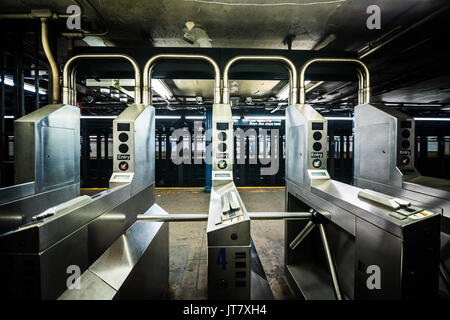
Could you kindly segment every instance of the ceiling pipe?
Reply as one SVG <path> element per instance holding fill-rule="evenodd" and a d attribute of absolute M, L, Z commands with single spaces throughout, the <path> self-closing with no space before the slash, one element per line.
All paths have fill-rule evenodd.
<path fill-rule="evenodd" d="M 296 104 L 298 92 L 297 91 L 297 82 L 298 78 L 297 75 L 297 71 L 294 64 L 288 59 L 282 56 L 237 56 L 228 61 L 226 65 L 224 70 L 223 83 L 223 95 L 222 100 L 224 104 L 229 104 L 230 98 L 230 94 L 228 86 L 228 75 L 230 67 L 236 62 L 244 60 L 253 61 L 281 62 L 285 64 L 291 72 L 292 76 L 290 74 L 290 97 L 291 101 L 288 102 L 291 104 Z"/>
<path fill-rule="evenodd" d="M 341 62 L 348 63 L 354 63 L 359 65 L 363 69 L 365 76 L 363 83 L 364 87 L 364 103 L 370 103 L 370 74 L 368 69 L 366 65 L 362 62 L 356 59 L 342 58 L 315 58 L 308 61 L 301 67 L 299 75 L 300 91 L 300 104 L 306 104 L 305 79 L 305 73 L 307 68 L 312 64 L 318 62 L 326 62 L 337 63 Z"/>
<path fill-rule="evenodd" d="M 85 36 L 100 37 L 107 36 L 110 32 L 110 27 L 104 18 L 99 11 L 90 1 L 91 0 L 85 0 L 97 16 L 98 20 L 100 20 L 104 26 L 105 27 L 105 31 L 101 32 L 84 32 Z M 74 1 L 81 9 L 83 13 L 85 11 L 83 5 L 81 4 L 79 0 L 74 0 Z"/>
<path fill-rule="evenodd" d="M 157 61 L 170 59 L 173 60 L 203 60 L 209 62 L 213 66 L 215 75 L 214 92 L 214 103 L 217 104 L 221 102 L 220 74 L 220 70 L 218 65 L 215 60 L 205 55 L 185 54 L 159 54 L 154 56 L 147 61 L 144 68 L 143 79 L 143 102 L 146 106 L 152 103 L 151 82 L 151 74 L 153 70 L 153 67 Z"/>
<path fill-rule="evenodd" d="M 72 15 L 67 14 L 63 14 L 55 13 L 51 12 L 51 10 L 44 9 L 42 10 L 33 10 L 32 9 L 30 13 L 1 13 L 0 16 L 0 20 L 3 19 L 31 19 L 42 18 L 53 19 L 68 18 Z"/>
<path fill-rule="evenodd" d="M 450 5 L 447 5 L 442 8 L 434 12 L 423 19 L 401 31 L 396 34 L 390 38 L 378 45 L 359 55 L 357 58 L 362 59 L 370 55 L 381 48 L 393 41 L 399 37 L 405 34 L 421 25 L 449 9 L 450 9 Z M 388 32 L 391 33 L 392 31 Z"/>
<path fill-rule="evenodd" d="M 82 59 L 94 59 L 105 58 L 124 59 L 130 62 L 133 67 L 135 75 L 135 104 L 142 104 L 141 87 L 141 76 L 139 67 L 136 61 L 131 57 L 127 55 L 123 54 L 80 54 L 69 59 L 66 63 L 64 67 L 63 74 L 63 104 L 70 104 L 71 97 L 71 93 L 69 87 L 69 81 L 74 83 L 74 80 L 70 78 L 69 72 L 71 71 L 71 65 L 76 61 Z"/>
<path fill-rule="evenodd" d="M 59 72 L 59 68 L 53 55 L 50 48 L 48 37 L 48 33 L 47 18 L 41 18 L 41 33 L 42 43 L 43 49 L 48 60 L 51 68 L 52 76 L 52 104 L 56 104 L 60 102 L 60 85 Z"/>

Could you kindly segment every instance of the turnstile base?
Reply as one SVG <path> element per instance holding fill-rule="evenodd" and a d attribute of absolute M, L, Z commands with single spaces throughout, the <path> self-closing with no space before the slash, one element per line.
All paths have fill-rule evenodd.
<path fill-rule="evenodd" d="M 273 300 L 274 298 L 268 282 L 260 260 L 252 239 L 251 240 L 251 300 Z"/>
<path fill-rule="evenodd" d="M 294 290 L 298 294 L 305 300 L 336 300 L 331 282 L 329 273 L 311 264 L 306 264 L 304 265 L 286 265 L 286 272 L 289 284 Z"/>

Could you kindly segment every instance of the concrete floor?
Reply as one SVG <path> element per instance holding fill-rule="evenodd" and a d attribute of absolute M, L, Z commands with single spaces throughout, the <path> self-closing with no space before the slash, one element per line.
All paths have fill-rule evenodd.
<path fill-rule="evenodd" d="M 178 222 L 170 224 L 169 240 L 170 286 L 169 299 L 207 299 L 207 258 L 206 235 L 206 222 Z M 284 221 L 253 221 L 251 225 L 251 234 L 275 299 L 295 299 L 296 297 L 292 290 L 288 286 L 284 271 Z M 159 189 L 156 193 L 156 202 L 170 214 L 183 213 L 207 213 L 209 206 L 209 195 L 200 190 Z M 264 211 L 284 211 L 284 189 L 262 189 L 251 188 L 247 189 L 238 189 L 243 201 L 246 205 L 247 210 L 251 212 Z"/>

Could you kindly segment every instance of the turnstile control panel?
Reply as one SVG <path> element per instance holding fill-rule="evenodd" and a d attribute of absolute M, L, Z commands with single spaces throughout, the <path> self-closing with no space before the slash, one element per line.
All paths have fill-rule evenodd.
<path fill-rule="evenodd" d="M 212 149 L 212 176 L 213 184 L 220 184 L 233 180 L 233 156 L 234 149 L 233 144 L 234 140 L 233 129 L 233 124 L 231 110 L 231 106 L 228 104 L 215 104 L 213 108 Z"/>
<path fill-rule="evenodd" d="M 113 161 L 114 163 L 114 172 L 134 172 L 134 161 L 133 157 L 134 153 L 133 151 L 134 143 L 133 145 L 134 133 L 134 125 L 133 121 L 128 121 L 120 120 L 118 121 L 114 121 L 113 135 L 113 139 L 114 151 L 113 149 L 114 157 Z"/>

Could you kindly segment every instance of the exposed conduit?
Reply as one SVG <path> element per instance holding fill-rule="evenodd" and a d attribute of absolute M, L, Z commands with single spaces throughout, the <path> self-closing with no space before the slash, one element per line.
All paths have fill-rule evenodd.
<path fill-rule="evenodd" d="M 60 92 L 59 73 L 59 69 L 57 64 L 51 51 L 48 40 L 48 33 L 47 18 L 41 18 L 41 31 L 42 45 L 45 53 L 50 65 L 52 73 L 52 104 L 56 104 L 60 102 Z"/>

